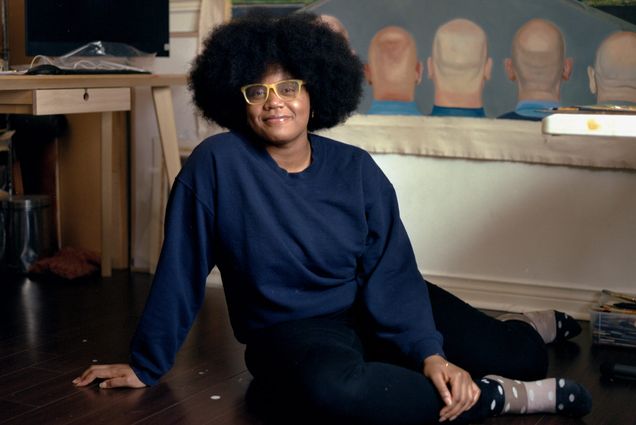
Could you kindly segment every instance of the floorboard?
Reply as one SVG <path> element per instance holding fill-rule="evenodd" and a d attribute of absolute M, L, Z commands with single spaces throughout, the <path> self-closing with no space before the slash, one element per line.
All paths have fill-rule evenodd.
<path fill-rule="evenodd" d="M 160 425 L 167 424 L 264 425 L 262 421 L 251 414 L 245 406 L 244 395 L 251 378 L 244 365 L 243 346 L 234 339 L 229 323 L 222 289 L 209 287 L 203 307 L 177 358 L 174 368 L 154 387 L 142 390 L 101 391 L 95 384 L 83 389 L 75 388 L 70 382 L 91 363 L 126 362 L 129 343 L 147 295 L 151 280 L 150 275 L 118 271 L 112 278 L 90 278 L 73 282 L 0 275 L 0 424 L 44 424 L 61 425 L 95 423 Z M 590 415 L 578 420 L 549 415 L 513 416 L 487 419 L 484 425 L 636 425 L 636 381 L 608 381 L 601 379 L 599 369 L 601 363 L 608 360 L 636 364 L 636 349 L 592 346 L 588 323 L 584 322 L 584 332 L 571 342 L 550 347 L 550 375 L 567 376 L 585 384 L 593 395 L 594 406 Z"/>

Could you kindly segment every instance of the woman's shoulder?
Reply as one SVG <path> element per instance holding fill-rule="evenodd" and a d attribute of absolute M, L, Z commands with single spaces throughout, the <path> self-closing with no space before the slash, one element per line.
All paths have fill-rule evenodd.
<path fill-rule="evenodd" d="M 180 173 L 183 180 L 190 180 L 202 173 L 209 173 L 213 168 L 212 164 L 225 163 L 232 162 L 231 158 L 239 158 L 240 154 L 238 150 L 242 140 L 240 136 L 232 132 L 223 132 L 206 138 L 197 145 L 187 157 L 183 165 Z"/>
<path fill-rule="evenodd" d="M 196 163 L 207 162 L 215 158 L 221 158 L 227 160 L 234 156 L 237 156 L 238 152 L 243 144 L 243 140 L 239 134 L 232 132 L 223 132 L 208 137 L 200 142 L 192 151 L 188 156 L 187 162 Z"/>
<path fill-rule="evenodd" d="M 195 148 L 192 153 L 200 151 L 205 152 L 221 152 L 225 150 L 234 148 L 241 139 L 240 135 L 238 133 L 230 131 L 225 131 L 210 136 L 201 141 Z"/>
<path fill-rule="evenodd" d="M 369 152 L 357 146 L 323 136 L 312 134 L 312 146 L 318 147 L 318 154 L 328 163 L 334 168 L 349 175 L 356 174 L 363 180 L 376 181 L 378 177 L 382 175 L 382 171 L 374 160 Z"/>
<path fill-rule="evenodd" d="M 363 149 L 359 147 L 349 144 L 345 142 L 336 140 L 323 136 L 316 134 L 311 135 L 312 140 L 319 144 L 323 150 L 328 151 L 333 154 L 342 155 L 348 155 L 353 156 L 359 158 L 365 158 L 370 157 L 369 153 Z"/>

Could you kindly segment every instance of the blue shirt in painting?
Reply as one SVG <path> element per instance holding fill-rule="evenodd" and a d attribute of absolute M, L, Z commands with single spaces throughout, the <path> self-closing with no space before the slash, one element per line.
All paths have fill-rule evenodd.
<path fill-rule="evenodd" d="M 541 121 L 544 117 L 553 113 L 553 109 L 559 106 L 559 102 L 553 101 L 524 100 L 517 103 L 515 110 L 501 115 L 497 118 L 506 119 L 511 119 L 535 121 Z"/>
<path fill-rule="evenodd" d="M 419 108 L 415 102 L 396 101 L 378 100 L 374 99 L 367 114 L 372 115 L 398 115 L 419 116 L 423 115 Z"/>
<path fill-rule="evenodd" d="M 486 117 L 485 111 L 483 107 L 479 108 L 465 108 L 449 107 L 445 107 L 434 105 L 430 116 L 449 116 L 468 117 L 472 117 L 481 118 Z"/>

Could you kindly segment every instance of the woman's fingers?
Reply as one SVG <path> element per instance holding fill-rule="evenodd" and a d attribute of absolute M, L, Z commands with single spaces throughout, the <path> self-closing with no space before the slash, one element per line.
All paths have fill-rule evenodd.
<path fill-rule="evenodd" d="M 449 380 L 448 384 L 451 390 L 452 396 L 452 403 L 441 409 L 440 414 L 440 421 L 453 420 L 457 418 L 462 413 L 472 408 L 479 398 L 479 389 L 466 371 L 451 364 L 449 375 Z"/>
<path fill-rule="evenodd" d="M 452 404 L 452 396 L 448 386 L 449 380 L 448 369 L 450 365 L 444 358 L 438 355 L 433 355 L 428 357 L 424 361 L 423 374 L 428 377 L 436 388 L 442 399 L 447 406 Z"/>
<path fill-rule="evenodd" d="M 118 388 L 122 387 L 133 388 L 142 388 L 146 385 L 137 379 L 133 381 L 130 377 L 126 376 L 127 377 L 119 377 L 106 380 L 100 383 L 99 387 L 104 389 L 111 388 Z"/>
<path fill-rule="evenodd" d="M 446 379 L 443 374 L 439 373 L 440 374 L 434 374 L 430 376 L 431 381 L 436 388 L 447 407 L 452 406 L 453 402 L 452 395 L 448 388 Z"/>
<path fill-rule="evenodd" d="M 98 378 L 105 378 L 110 377 L 102 375 L 107 371 L 110 370 L 109 365 L 93 365 L 87 369 L 77 378 L 72 382 L 77 386 L 85 386 L 89 384 Z"/>
<path fill-rule="evenodd" d="M 141 381 L 140 381 L 130 366 L 126 364 L 110 364 L 108 365 L 94 365 L 85 370 L 79 377 L 72 381 L 74 385 L 81 387 L 88 385 L 96 379 L 105 379 L 100 385 L 100 388 L 115 388 L 120 387 L 141 388 L 147 386 Z"/>

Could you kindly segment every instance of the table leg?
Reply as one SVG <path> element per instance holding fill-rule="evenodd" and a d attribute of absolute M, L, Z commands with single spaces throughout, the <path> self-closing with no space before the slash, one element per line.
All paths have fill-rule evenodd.
<path fill-rule="evenodd" d="M 113 149 L 113 112 L 102 112 L 101 115 L 101 275 L 108 278 L 112 273 L 112 247 L 113 227 L 112 204 L 112 171 Z"/>

